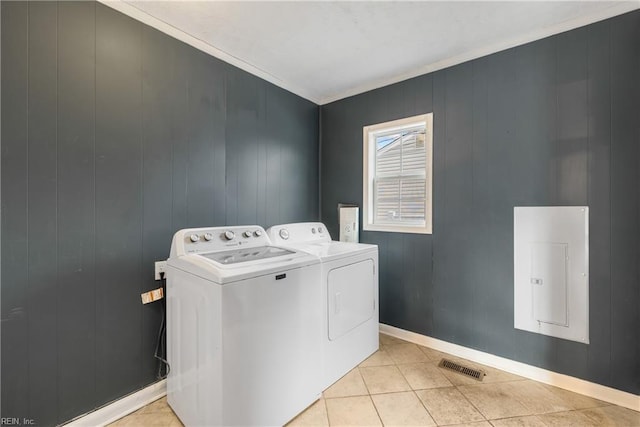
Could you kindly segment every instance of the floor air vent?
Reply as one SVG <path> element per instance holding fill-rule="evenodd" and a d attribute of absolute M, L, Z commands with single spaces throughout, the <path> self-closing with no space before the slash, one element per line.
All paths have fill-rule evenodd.
<path fill-rule="evenodd" d="M 484 371 L 472 368 L 467 367 L 447 359 L 442 359 L 438 366 L 464 375 L 475 379 L 481 382 L 486 374 Z"/>

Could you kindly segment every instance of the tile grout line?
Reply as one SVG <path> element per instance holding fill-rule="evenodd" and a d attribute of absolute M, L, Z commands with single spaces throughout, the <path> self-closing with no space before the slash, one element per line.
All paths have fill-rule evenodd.
<path fill-rule="evenodd" d="M 416 397 L 421 405 L 425 410 L 429 416 L 430 416 L 436 426 L 438 425 L 433 416 L 425 405 L 421 398 L 417 395 L 416 390 L 412 390 L 413 393 Z"/>
<path fill-rule="evenodd" d="M 367 390 L 367 395 L 371 396 L 371 392 L 360 370 L 360 366 L 358 364 L 355 369 L 357 370 L 358 374 L 364 385 L 366 390 Z"/>
<path fill-rule="evenodd" d="M 484 420 L 490 423 L 490 421 L 480 409 L 470 401 L 468 397 L 459 389 L 460 385 L 455 385 L 454 383 L 454 386 L 456 390 L 473 408 L 482 416 Z"/>
<path fill-rule="evenodd" d="M 327 403 L 327 399 L 322 395 L 323 404 L 326 416 L 327 423 L 327 427 L 331 425 L 329 417 L 329 413 Z M 300 413 L 296 418 L 301 415 Z"/>
<path fill-rule="evenodd" d="M 380 422 L 381 426 L 385 426 L 379 411 L 373 399 L 371 394 L 369 394 L 368 397 L 372 404 L 378 418 Z"/>
<path fill-rule="evenodd" d="M 409 382 L 405 375 L 402 371 L 398 366 L 397 362 L 396 365 L 401 374 L 405 379 L 405 380 L 409 385 L 411 388 L 411 390 L 414 395 L 417 399 L 420 404 L 425 410 L 426 412 L 432 420 L 435 426 L 439 425 L 438 424 L 433 416 L 425 405 L 421 398 L 417 395 L 416 391 L 413 387 Z M 421 353 L 431 362 L 431 360 L 419 347 L 418 350 Z M 392 362 L 393 360 L 394 359 L 389 356 L 391 358 Z"/>

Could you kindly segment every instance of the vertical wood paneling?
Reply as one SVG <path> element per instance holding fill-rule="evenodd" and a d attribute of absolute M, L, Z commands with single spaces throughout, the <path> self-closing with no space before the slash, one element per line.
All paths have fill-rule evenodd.
<path fill-rule="evenodd" d="M 296 164 L 295 154 L 291 152 L 292 139 L 292 130 L 285 125 L 288 121 L 288 108 L 286 108 L 286 101 L 283 90 L 276 88 L 271 88 L 266 94 L 266 107 L 269 118 L 269 122 L 268 135 L 277 153 L 277 163 L 279 170 L 276 176 L 278 184 L 277 194 L 273 194 L 276 198 L 278 207 L 278 216 L 284 223 L 293 222 L 291 215 L 291 210 L 292 204 L 296 202 L 291 197 L 299 186 L 299 182 L 291 182 L 287 180 L 288 172 L 292 172 L 299 169 L 300 165 Z"/>
<path fill-rule="evenodd" d="M 211 223 L 213 216 L 214 199 L 213 186 L 215 173 L 212 167 L 215 155 L 213 151 L 216 130 L 214 118 L 220 113 L 220 106 L 217 102 L 220 94 L 214 94 L 214 90 L 218 90 L 219 86 L 214 85 L 214 79 L 221 77 L 214 75 L 212 63 L 207 55 L 198 51 L 191 51 L 189 59 L 188 94 L 189 103 L 188 110 L 188 128 L 189 132 L 187 166 L 187 223 L 191 226 L 204 226 Z"/>
<path fill-rule="evenodd" d="M 403 269 L 409 273 L 406 282 L 405 291 L 403 297 L 406 302 L 406 314 L 405 312 L 406 325 L 410 328 L 413 323 L 417 321 L 420 328 L 419 333 L 431 335 L 433 329 L 432 320 L 433 305 L 432 302 L 432 288 L 429 280 L 432 276 L 432 254 L 431 239 L 426 239 L 418 235 L 408 235 L 404 235 L 403 260 Z"/>
<path fill-rule="evenodd" d="M 472 149 L 473 115 L 472 104 L 467 101 L 473 98 L 472 63 L 466 63 L 447 70 L 445 77 L 445 122 L 440 122 L 440 126 L 445 126 L 446 139 L 443 147 L 445 164 L 442 173 L 444 177 L 444 193 L 441 198 L 441 211 L 444 217 L 441 231 L 446 237 L 439 246 L 440 250 L 435 253 L 435 261 L 440 267 L 439 281 L 447 284 L 441 290 L 442 303 L 436 306 L 436 313 L 441 319 L 443 334 L 450 340 L 471 344 L 473 291 L 474 286 L 468 266 L 472 261 L 471 243 L 475 230 L 471 227 L 472 215 L 471 203 L 473 186 Z M 469 297 L 459 298 L 460 294 Z"/>
<path fill-rule="evenodd" d="M 58 379 L 59 423 L 94 408 L 96 400 L 95 365 L 96 360 L 95 319 L 95 182 L 94 178 L 95 158 L 95 4 L 90 2 L 72 3 L 63 2 L 58 5 L 58 150 L 57 154 L 58 168 L 58 295 L 57 299 L 58 315 L 57 335 L 58 339 Z"/>
<path fill-rule="evenodd" d="M 267 224 L 267 218 L 268 206 L 269 202 L 267 199 L 267 172 L 268 168 L 267 159 L 267 153 L 269 141 L 266 136 L 267 122 L 267 93 L 269 90 L 269 85 L 265 85 L 264 89 L 259 92 L 258 101 L 258 111 L 257 134 L 256 148 L 257 166 L 256 171 L 258 179 L 256 193 L 256 202 L 257 210 L 256 223 L 268 227 L 275 224 Z"/>
<path fill-rule="evenodd" d="M 635 286 L 635 295 L 631 292 L 631 299 L 635 299 L 636 303 L 636 325 L 640 325 L 640 286 Z M 637 142 L 636 147 L 640 146 L 640 100 L 635 103 L 637 133 L 636 134 Z M 637 189 L 637 225 L 640 229 L 640 172 L 638 172 L 637 177 L 638 182 Z M 638 74 L 640 74 L 640 38 L 636 32 L 636 67 Z M 631 387 L 635 387 L 635 393 L 640 395 L 640 363 L 636 363 L 636 369 L 635 373 L 636 383 Z M 640 282 L 640 247 L 637 247 L 636 257 L 637 261 L 636 265 L 638 269 L 636 279 L 636 283 Z M 640 359 L 640 336 L 636 335 L 636 360 Z M 640 14 L 636 14 L 635 17 L 636 22 L 635 27 L 637 32 L 640 25 Z M 636 79 L 636 101 L 640 96 L 640 84 Z M 636 171 L 640 171 L 640 148 L 638 148 L 637 155 L 638 159 Z M 640 246 L 640 242 L 636 241 L 636 245 Z"/>
<path fill-rule="evenodd" d="M 265 98 L 265 112 L 266 122 L 262 139 L 265 146 L 266 155 L 265 186 L 265 199 L 268 201 L 266 207 L 266 224 L 275 225 L 280 223 L 280 198 L 281 190 L 280 186 L 282 169 L 280 156 L 281 148 L 278 138 L 278 119 L 279 115 L 278 104 L 273 102 L 276 90 L 275 88 L 270 87 L 266 89 Z"/>
<path fill-rule="evenodd" d="M 319 130 L 318 118 L 319 112 L 319 107 L 302 99 L 292 97 L 288 94 L 292 101 L 291 110 L 294 114 L 290 120 L 295 125 L 295 130 L 292 150 L 297 153 L 298 162 L 300 166 L 300 179 L 301 183 L 298 194 L 312 194 L 318 191 L 319 185 L 319 170 L 318 166 L 319 146 L 318 134 Z M 294 221 L 302 221 L 306 218 L 317 217 L 319 211 L 318 198 L 307 197 L 303 199 L 299 199 L 297 205 L 292 211 Z"/>
<path fill-rule="evenodd" d="M 587 138 L 588 134 L 587 111 L 587 29 L 581 28 L 570 32 L 562 34 L 557 37 L 557 77 L 558 129 L 556 147 L 556 162 L 558 185 L 558 193 L 556 203 L 560 205 L 584 205 L 587 200 Z"/>
<path fill-rule="evenodd" d="M 489 332 L 482 325 L 489 314 L 487 308 L 490 303 L 490 295 L 487 289 L 490 264 L 486 244 L 489 238 L 488 227 L 488 221 L 490 213 L 489 196 L 491 189 L 488 180 L 488 152 L 487 119 L 489 113 L 487 108 L 488 96 L 487 90 L 488 80 L 488 71 L 487 60 L 479 60 L 473 62 L 473 91 L 471 100 L 472 116 L 472 144 L 471 153 L 472 189 L 471 206 L 473 213 L 470 223 L 472 230 L 471 254 L 469 262 L 473 264 L 471 271 L 475 272 L 471 283 L 474 283 L 473 292 L 474 303 L 471 308 L 474 321 L 471 329 L 474 337 L 473 345 L 480 349 L 486 349 L 486 342 L 485 335 Z"/>
<path fill-rule="evenodd" d="M 432 278 L 433 284 L 433 325 L 434 337 L 443 338 L 446 331 L 442 331 L 443 319 L 436 303 L 440 301 L 447 285 L 444 281 L 445 273 L 438 261 L 438 255 L 445 243 L 446 236 L 443 232 L 445 228 L 446 221 L 444 208 L 446 177 L 445 173 L 446 161 L 446 150 L 445 146 L 446 140 L 446 75 L 444 71 L 440 71 L 433 74 L 432 94 L 433 98 L 433 121 L 434 125 L 433 134 L 433 193 L 432 206 L 433 212 L 433 233 L 432 237 L 433 245 L 433 274 Z"/>
<path fill-rule="evenodd" d="M 280 149 L 280 168 L 293 176 L 300 177 L 296 179 L 286 179 L 286 175 L 281 175 L 280 190 L 280 215 L 285 223 L 300 221 L 296 207 L 301 204 L 296 195 L 303 193 L 307 189 L 303 178 L 306 174 L 306 165 L 296 148 L 300 141 L 300 131 L 298 127 L 297 120 L 293 120 L 295 100 L 283 89 L 275 88 L 269 101 L 268 108 L 276 108 L 281 111 L 275 124 L 279 129 L 278 134 Z M 304 203 L 301 209 L 305 210 Z"/>
<path fill-rule="evenodd" d="M 96 381 L 98 402 L 106 402 L 120 397 L 143 384 L 141 372 L 142 320 L 140 294 L 142 279 L 142 101 L 142 27 L 133 20 L 105 6 L 97 5 L 96 10 L 96 265 Z"/>
<path fill-rule="evenodd" d="M 49 2 L 29 3 L 29 43 L 28 47 L 29 63 L 28 170 L 28 257 L 29 279 L 28 285 L 29 377 L 29 416 L 35 420 L 58 419 L 57 400 L 50 397 L 57 395 L 58 387 L 57 369 L 51 369 L 53 361 L 57 366 L 57 326 L 58 316 L 56 303 L 58 286 L 57 273 L 57 218 L 58 214 L 56 181 L 58 172 L 57 151 L 57 3 Z"/>
<path fill-rule="evenodd" d="M 258 194 L 262 190 L 266 193 L 256 195 L 259 201 L 263 200 L 266 205 L 262 209 L 258 203 L 258 218 L 264 217 L 266 225 L 307 220 L 318 216 L 318 125 L 318 110 L 317 106 L 300 98 L 295 97 L 283 89 L 261 83 L 258 95 L 264 98 L 264 105 L 258 113 L 258 117 L 264 117 L 264 123 L 258 123 L 257 128 L 263 130 L 258 139 L 258 161 L 263 155 L 266 160 L 266 166 L 258 168 Z M 301 197 L 300 195 L 314 193 L 316 197 Z"/>
<path fill-rule="evenodd" d="M 389 233 L 367 232 L 361 232 L 361 241 L 370 244 L 374 244 L 378 246 L 378 268 L 379 290 L 379 319 L 380 323 L 388 324 L 395 319 L 391 318 L 387 318 L 382 314 L 388 311 L 387 307 L 388 299 L 386 298 L 382 299 L 383 291 L 387 289 L 382 287 L 383 283 L 385 285 L 389 284 L 388 273 L 390 271 L 389 264 L 387 260 L 387 251 L 388 249 L 387 240 Z M 327 224 L 323 219 L 323 223 Z M 334 237 L 336 240 L 338 237 Z"/>
<path fill-rule="evenodd" d="M 29 381 L 28 290 L 28 196 L 29 192 L 28 173 L 28 74 L 29 67 L 28 54 L 29 3 L 25 2 L 1 2 L 2 46 L 2 144 L 1 148 L 2 222 L 1 239 L 2 269 L 1 308 L 2 320 L 0 337 L 2 341 L 1 375 L 2 416 L 19 417 L 29 415 Z"/>
<path fill-rule="evenodd" d="M 320 219 L 320 164 L 319 160 L 320 154 L 320 107 L 305 100 L 301 99 L 297 99 L 299 107 L 303 111 L 301 119 L 304 123 L 299 129 L 302 146 L 307 148 L 304 152 L 306 160 L 306 175 L 307 179 L 304 194 L 308 194 L 307 201 L 307 210 L 304 212 L 304 218 L 317 218 Z M 303 219 L 302 215 L 298 218 Z"/>
<path fill-rule="evenodd" d="M 611 27 L 611 190 L 611 302 L 612 308 L 611 355 L 615 367 L 612 371 L 612 383 L 625 389 L 638 391 L 640 384 L 638 345 L 640 338 L 638 331 L 639 317 L 638 285 L 640 281 L 638 268 L 640 227 L 638 210 L 639 206 L 638 191 L 629 191 L 628 185 L 639 182 L 638 159 L 640 146 L 638 116 L 640 99 L 638 53 L 640 36 L 639 13 L 622 15 Z"/>
<path fill-rule="evenodd" d="M 337 229 L 337 210 L 333 211 L 330 207 L 333 206 L 336 199 L 341 193 L 335 189 L 335 181 L 339 178 L 339 174 L 333 173 L 328 166 L 332 161 L 338 146 L 336 139 L 341 133 L 339 114 L 339 107 L 345 104 L 342 102 L 338 102 L 321 107 L 320 117 L 322 133 L 320 171 L 320 177 L 321 185 L 320 189 L 321 195 L 320 218 L 325 224 L 331 236 L 335 236 L 335 232 Z"/>
<path fill-rule="evenodd" d="M 304 128 L 307 122 L 305 112 L 309 107 L 302 106 L 284 90 L 279 88 L 272 88 L 267 94 L 267 108 L 273 113 L 271 117 L 274 142 L 280 146 L 280 166 L 281 170 L 279 198 L 280 204 L 280 216 L 284 223 L 302 221 L 303 217 L 309 217 L 308 199 L 298 199 L 298 194 L 304 194 L 308 189 L 306 180 L 308 167 L 308 156 L 311 152 L 298 147 L 316 146 L 315 141 L 308 139 Z M 294 180 L 289 177 L 296 177 Z"/>
<path fill-rule="evenodd" d="M 602 384 L 611 384 L 611 248 L 611 207 L 610 186 L 611 138 L 610 41 L 610 21 L 605 21 L 588 27 L 588 149 L 589 153 L 588 164 L 588 200 L 590 221 L 589 234 L 590 238 L 589 249 L 591 259 L 599 261 L 590 263 L 589 281 L 590 343 L 588 347 L 587 370 L 595 381 Z"/>
<path fill-rule="evenodd" d="M 258 150 L 258 122 L 260 102 L 260 97 L 255 95 L 264 89 L 257 78 L 246 73 L 230 73 L 227 78 L 227 89 L 228 97 L 226 129 L 227 147 L 227 161 L 228 165 L 226 189 L 227 207 L 227 223 L 246 224 L 252 224 L 257 222 L 257 202 L 258 176 L 257 172 Z M 240 199 L 240 195 L 247 196 Z"/>
<path fill-rule="evenodd" d="M 415 108 L 413 112 L 416 115 L 431 112 L 434 110 L 433 103 L 433 74 L 427 74 L 415 78 L 414 80 L 416 84 L 413 90 L 415 91 Z"/>
<path fill-rule="evenodd" d="M 521 184 L 517 179 L 521 156 L 516 145 L 517 137 L 515 130 L 516 112 L 514 108 L 514 94 L 516 86 L 515 50 L 509 50 L 491 56 L 488 66 L 489 76 L 487 83 L 488 96 L 487 101 L 488 174 L 487 178 L 491 189 L 488 200 L 491 210 L 489 225 L 489 239 L 486 246 L 490 254 L 491 269 L 485 288 L 492 298 L 489 302 L 486 328 L 492 333 L 487 338 L 486 347 L 499 354 L 510 354 L 513 350 L 512 343 L 516 335 L 512 327 L 513 313 L 513 210 Z"/>
<path fill-rule="evenodd" d="M 555 187 L 552 177 L 555 171 L 556 106 L 557 102 L 556 85 L 556 52 L 555 39 L 549 38 L 516 48 L 515 66 L 517 82 L 513 99 L 517 111 L 515 124 L 517 138 L 513 141 L 522 156 L 528 158 L 529 162 L 522 162 L 514 171 L 520 185 L 515 195 L 518 206 L 530 203 L 544 206 L 554 202 Z"/>
<path fill-rule="evenodd" d="M 637 101 L 635 105 L 637 134 L 636 132 L 637 143 L 636 146 L 640 146 L 640 101 L 637 100 L 640 98 L 640 84 L 636 79 L 636 99 Z M 635 289 L 636 311 L 636 325 L 640 324 L 640 287 L 636 285 Z M 636 70 L 640 75 L 640 36 L 636 32 L 636 43 L 635 47 L 636 55 Z M 638 172 L 637 179 L 638 177 L 637 196 L 638 200 L 637 211 L 637 224 L 640 229 L 640 172 Z M 636 363 L 636 370 L 635 375 L 636 381 L 635 386 L 636 394 L 640 394 L 640 364 Z M 636 335 L 636 360 L 640 359 L 640 336 Z M 640 14 L 636 13 L 635 18 L 636 23 L 635 26 L 637 32 L 640 27 Z M 638 269 L 640 270 L 640 248 L 637 248 L 636 256 Z M 638 161 L 636 170 L 640 171 L 640 148 L 637 151 Z M 637 271 L 636 283 L 640 282 L 640 271 Z M 634 296 L 632 292 L 631 300 Z M 636 241 L 639 246 L 640 242 Z"/>
<path fill-rule="evenodd" d="M 173 100 L 178 101 L 185 98 L 186 89 L 184 74 L 178 53 L 178 43 L 167 36 L 149 28 L 143 28 L 142 39 L 142 137 L 143 161 L 142 165 L 143 209 L 142 228 L 143 226 L 142 269 L 141 293 L 159 287 L 159 282 L 154 281 L 154 261 L 168 258 L 172 234 L 172 202 L 170 190 L 172 186 L 172 148 L 174 139 L 184 139 L 184 130 L 181 121 L 185 118 L 173 107 Z M 144 383 L 155 380 L 158 362 L 154 357 L 157 331 L 161 320 L 161 304 L 151 304 L 142 307 L 142 346 L 141 369 Z"/>
<path fill-rule="evenodd" d="M 226 203 L 225 199 L 226 183 L 225 181 L 228 169 L 226 152 L 227 146 L 226 128 L 228 104 L 230 99 L 227 90 L 226 77 L 229 69 L 242 72 L 227 65 L 215 58 L 209 57 L 212 89 L 211 87 L 214 106 L 213 114 L 209 119 L 213 124 L 213 132 L 211 149 L 213 154 L 213 162 L 211 166 L 213 174 L 211 189 L 213 196 L 213 218 L 207 218 L 205 223 L 213 225 L 221 225 L 225 224 L 226 212 Z M 238 197 L 245 197 L 242 194 Z"/>
<path fill-rule="evenodd" d="M 410 290 L 406 288 L 407 284 L 404 278 L 403 270 L 398 268 L 389 268 L 386 272 L 386 282 L 379 286 L 380 290 L 379 298 L 385 303 L 380 305 L 380 317 L 384 319 L 383 324 L 391 320 L 397 321 L 400 327 L 407 327 L 411 320 L 407 318 L 406 305 L 407 296 L 406 292 Z M 402 266 L 405 260 L 404 255 L 404 235 L 397 233 L 390 233 L 386 238 L 386 251 L 384 257 L 388 266 Z"/>
<path fill-rule="evenodd" d="M 189 69 L 191 48 L 174 40 L 176 45 L 173 51 L 174 56 L 174 81 L 177 86 L 170 101 L 173 111 L 172 115 L 173 119 L 172 126 L 171 169 L 164 172 L 171 174 L 172 180 L 170 190 L 170 199 L 172 203 L 172 221 L 170 230 L 179 230 L 188 226 L 188 205 L 187 201 L 189 140 Z"/>

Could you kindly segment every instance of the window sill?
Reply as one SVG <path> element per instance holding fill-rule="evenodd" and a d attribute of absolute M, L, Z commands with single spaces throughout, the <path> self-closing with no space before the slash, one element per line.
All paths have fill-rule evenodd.
<path fill-rule="evenodd" d="M 363 224 L 363 231 L 390 232 L 396 233 L 417 234 L 432 234 L 432 231 L 430 227 L 414 226 L 385 225 L 384 225 Z"/>

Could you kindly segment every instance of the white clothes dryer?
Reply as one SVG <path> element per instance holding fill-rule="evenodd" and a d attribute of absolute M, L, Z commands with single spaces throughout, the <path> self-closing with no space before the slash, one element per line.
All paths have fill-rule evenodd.
<path fill-rule="evenodd" d="M 294 250 L 303 251 L 312 254 L 321 260 L 322 266 L 321 272 L 322 310 L 324 314 L 322 338 L 323 342 L 323 390 L 328 387 L 355 367 L 379 348 L 378 267 L 378 249 L 377 245 L 332 241 L 326 227 L 321 223 L 295 223 L 274 226 L 266 230 L 274 244 Z"/>
<path fill-rule="evenodd" d="M 319 260 L 315 257 L 300 251 L 273 246 L 264 230 L 258 226 L 235 226 L 186 229 L 174 234 L 167 271 L 167 332 L 169 372 L 167 388 L 168 402 L 185 426 L 267 426 L 284 425 L 320 397 L 322 384 L 318 367 L 321 363 L 321 348 L 322 314 L 318 301 L 321 297 Z"/>

